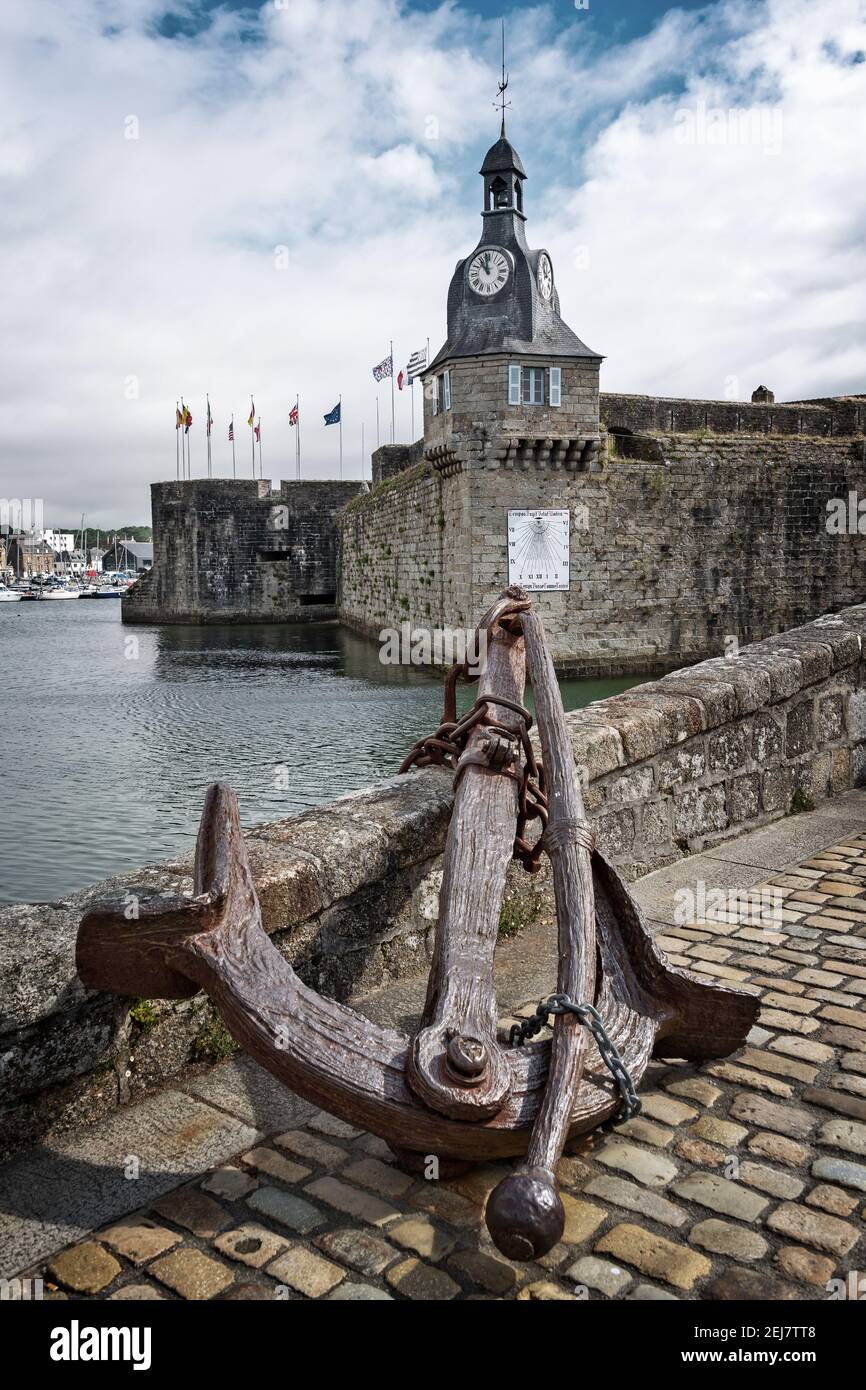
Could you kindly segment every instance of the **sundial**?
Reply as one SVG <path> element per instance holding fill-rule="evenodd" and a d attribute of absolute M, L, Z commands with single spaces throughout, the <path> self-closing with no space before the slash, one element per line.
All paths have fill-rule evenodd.
<path fill-rule="evenodd" d="M 508 510 L 508 584 L 516 584 L 529 591 L 569 590 L 569 554 L 570 518 L 568 509 Z"/>

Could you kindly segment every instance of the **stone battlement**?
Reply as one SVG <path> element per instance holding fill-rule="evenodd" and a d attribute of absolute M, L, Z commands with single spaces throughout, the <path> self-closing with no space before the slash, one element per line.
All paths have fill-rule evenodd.
<path fill-rule="evenodd" d="M 602 423 L 612 432 L 622 430 L 634 433 L 669 434 L 708 431 L 721 434 L 747 434 L 760 435 L 772 433 L 790 436 L 802 435 L 815 437 L 862 436 L 866 425 L 866 399 L 853 397 L 828 398 L 824 400 L 783 403 L 700 400 L 619 393 L 602 393 L 600 397 L 600 415 Z"/>

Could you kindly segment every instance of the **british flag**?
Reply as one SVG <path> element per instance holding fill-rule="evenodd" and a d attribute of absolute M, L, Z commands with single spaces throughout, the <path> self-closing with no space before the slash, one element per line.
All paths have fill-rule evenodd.
<path fill-rule="evenodd" d="M 290 409 L 289 420 L 290 427 L 298 425 L 299 411 L 297 403 Z"/>

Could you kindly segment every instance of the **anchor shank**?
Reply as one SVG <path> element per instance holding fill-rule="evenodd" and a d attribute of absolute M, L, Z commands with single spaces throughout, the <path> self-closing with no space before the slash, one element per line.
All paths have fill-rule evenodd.
<path fill-rule="evenodd" d="M 518 781 L 486 767 L 470 763 L 459 777 L 445 851 L 438 926 L 422 1027 L 414 1039 L 407 1077 L 414 1091 L 426 1104 L 445 1115 L 482 1120 L 497 1114 L 510 1094 L 511 1073 L 496 1037 L 497 1019 L 493 966 L 507 866 L 512 856 L 518 800 Z M 506 631 L 494 621 L 489 631 L 486 669 L 480 680 L 480 690 L 521 705 L 525 680 L 525 655 L 523 637 Z M 494 700 L 488 706 L 489 718 L 518 733 L 522 727 L 519 714 Z M 465 753 L 482 752 L 489 736 L 482 725 L 471 732 Z"/>

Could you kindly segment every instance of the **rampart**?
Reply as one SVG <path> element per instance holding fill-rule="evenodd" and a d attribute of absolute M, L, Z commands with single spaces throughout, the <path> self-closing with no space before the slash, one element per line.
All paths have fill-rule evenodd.
<path fill-rule="evenodd" d="M 832 526 L 828 508 L 866 495 L 866 403 L 853 398 L 794 404 L 695 401 L 620 395 L 601 395 L 601 448 L 591 457 L 550 448 L 550 440 L 524 440 L 516 452 L 496 447 L 442 461 L 430 450 L 423 461 L 383 481 L 349 504 L 341 516 L 340 620 L 371 636 L 407 620 L 416 626 L 469 627 L 508 582 L 507 513 L 513 509 L 568 509 L 571 529 L 569 589 L 537 596 L 559 670 L 582 676 L 658 672 L 772 635 L 864 598 L 863 539 L 857 528 Z"/>
<path fill-rule="evenodd" d="M 337 512 L 358 490 L 358 482 L 313 481 L 282 482 L 276 491 L 267 480 L 200 479 L 151 485 L 154 568 L 139 580 L 121 604 L 125 623 L 231 623 L 321 620 L 335 617 L 337 577 Z"/>

